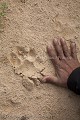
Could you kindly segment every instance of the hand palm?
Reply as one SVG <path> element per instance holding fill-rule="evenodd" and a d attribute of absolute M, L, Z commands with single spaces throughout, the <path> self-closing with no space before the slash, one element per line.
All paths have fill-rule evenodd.
<path fill-rule="evenodd" d="M 43 82 L 49 82 L 54 83 L 61 86 L 67 87 L 67 80 L 72 71 L 80 65 L 78 59 L 77 59 L 76 44 L 73 42 L 71 42 L 70 47 L 70 52 L 66 43 L 63 39 L 59 38 L 61 39 L 55 39 L 53 42 L 53 43 L 56 53 L 53 51 L 53 47 L 52 46 L 48 47 L 47 46 L 47 51 L 50 58 L 56 70 L 57 75 L 55 76 L 49 76 L 49 75 L 44 77 L 43 80 Z"/>

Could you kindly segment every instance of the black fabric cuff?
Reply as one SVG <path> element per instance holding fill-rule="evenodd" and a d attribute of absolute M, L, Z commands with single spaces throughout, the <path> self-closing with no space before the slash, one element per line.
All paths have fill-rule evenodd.
<path fill-rule="evenodd" d="M 79 95 L 80 95 L 80 67 L 79 67 L 74 70 L 73 71 L 70 75 L 67 82 L 67 85 L 69 89 Z"/>

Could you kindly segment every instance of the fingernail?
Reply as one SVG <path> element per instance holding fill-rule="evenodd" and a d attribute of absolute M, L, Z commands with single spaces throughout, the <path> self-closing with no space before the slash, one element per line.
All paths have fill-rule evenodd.
<path fill-rule="evenodd" d="M 56 40 L 55 38 L 53 41 L 54 44 L 57 44 L 58 42 L 57 38 Z"/>
<path fill-rule="evenodd" d="M 73 48 L 75 46 L 76 48 L 76 43 L 72 43 Z"/>
<path fill-rule="evenodd" d="M 47 48 L 47 50 L 51 47 L 49 46 L 45 47 Z"/>
<path fill-rule="evenodd" d="M 73 42 L 71 43 L 75 45 L 77 43 Z"/>
<path fill-rule="evenodd" d="M 75 42 L 71 40 L 71 42 L 70 40 L 71 44 L 75 45 L 76 43 Z"/>
<path fill-rule="evenodd" d="M 58 42 L 58 40 L 56 39 L 54 39 L 54 42 Z"/>
<path fill-rule="evenodd" d="M 64 42 L 64 39 L 63 38 L 59 39 L 63 42 Z"/>
<path fill-rule="evenodd" d="M 49 55 L 52 50 L 52 46 L 47 46 L 47 51 Z"/>
<path fill-rule="evenodd" d="M 46 49 L 52 49 L 52 46 L 50 45 L 46 47 L 48 48 Z"/>

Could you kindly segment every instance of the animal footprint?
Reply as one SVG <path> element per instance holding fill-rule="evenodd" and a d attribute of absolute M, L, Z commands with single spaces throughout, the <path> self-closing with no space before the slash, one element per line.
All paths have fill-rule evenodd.
<path fill-rule="evenodd" d="M 38 71 L 35 67 L 33 63 L 27 60 L 23 60 L 25 61 L 18 67 L 17 68 L 16 70 L 15 70 L 17 74 L 21 74 L 21 73 L 25 76 L 29 77 L 34 76 L 37 71 L 38 73 Z"/>
<path fill-rule="evenodd" d="M 37 56 L 35 51 L 34 49 L 30 49 L 26 51 L 23 47 L 17 46 L 11 54 L 10 52 L 10 56 L 9 54 L 8 58 L 10 62 L 14 68 L 15 69 L 15 73 L 21 76 L 22 76 L 23 80 L 22 83 L 25 88 L 30 91 L 31 90 L 34 88 L 34 84 L 37 85 L 41 84 L 40 83 L 39 79 L 37 78 L 41 77 L 40 71 L 38 66 L 41 66 L 37 64 L 39 64 L 38 60 L 37 62 Z M 23 78 L 25 77 L 26 79 Z"/>

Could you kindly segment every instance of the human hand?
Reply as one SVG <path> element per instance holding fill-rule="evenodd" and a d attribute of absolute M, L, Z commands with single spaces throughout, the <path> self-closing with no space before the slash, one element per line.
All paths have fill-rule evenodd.
<path fill-rule="evenodd" d="M 44 76 L 43 80 L 41 81 L 46 82 L 53 83 L 60 86 L 67 87 L 67 81 L 69 76 L 72 72 L 73 70 L 80 66 L 80 64 L 77 57 L 76 46 L 75 42 L 72 42 L 71 40 L 70 47 L 70 51 L 68 48 L 67 44 L 64 39 L 60 38 L 56 39 L 54 39 L 53 42 L 53 46 L 47 47 L 47 50 L 49 57 L 53 64 L 55 68 L 57 74 L 55 75 L 57 76 L 52 76 L 50 75 Z M 55 52 L 53 51 L 53 47 L 55 48 Z"/>

